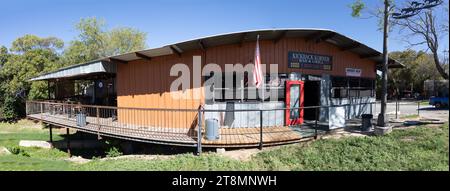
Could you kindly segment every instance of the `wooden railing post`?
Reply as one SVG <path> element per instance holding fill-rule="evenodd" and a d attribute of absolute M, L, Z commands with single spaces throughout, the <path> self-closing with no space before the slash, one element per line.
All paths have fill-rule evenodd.
<path fill-rule="evenodd" d="M 42 126 L 43 114 L 43 103 L 40 103 L 40 122 Z"/>
<path fill-rule="evenodd" d="M 316 107 L 315 110 L 315 116 L 316 114 L 315 119 L 315 130 L 314 128 L 315 134 L 314 139 L 317 139 L 318 137 L 318 130 L 317 132 L 318 126 L 318 122 L 320 113 L 319 112 L 319 107 Z"/>
<path fill-rule="evenodd" d="M 263 148 L 263 110 L 260 110 L 260 137 L 259 150 L 262 150 Z"/>
<path fill-rule="evenodd" d="M 99 139 L 100 139 L 100 135 L 99 132 L 101 127 L 100 122 L 100 110 L 98 106 L 96 106 L 96 122 L 98 126 L 97 134 L 98 138 Z"/>
<path fill-rule="evenodd" d="M 66 128 L 66 132 L 67 140 L 66 145 L 67 143 L 67 150 L 69 157 L 72 157 L 71 153 L 70 142 L 70 135 L 69 128 Z"/>

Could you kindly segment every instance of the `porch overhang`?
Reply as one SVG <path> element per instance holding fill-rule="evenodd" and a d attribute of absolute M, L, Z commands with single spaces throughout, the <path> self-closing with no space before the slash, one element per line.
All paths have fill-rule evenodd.
<path fill-rule="evenodd" d="M 95 61 L 93 62 L 92 62 L 81 64 L 71 66 L 59 69 L 59 70 L 47 73 L 30 79 L 28 80 L 31 81 L 54 80 L 59 79 L 73 79 L 82 78 L 87 76 L 105 74 L 116 74 L 117 68 L 116 63 L 109 62 L 105 61 Z"/>

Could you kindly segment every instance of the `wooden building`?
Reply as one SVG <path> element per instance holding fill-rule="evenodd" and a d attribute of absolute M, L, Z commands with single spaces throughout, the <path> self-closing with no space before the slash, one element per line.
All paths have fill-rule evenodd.
<path fill-rule="evenodd" d="M 238 32 L 212 36 L 171 44 L 166 46 L 103 58 L 92 62 L 73 66 L 63 69 L 36 77 L 30 80 L 46 80 L 55 84 L 90 79 L 95 92 L 110 86 L 114 87 L 105 99 L 114 101 L 95 101 L 81 104 L 109 105 L 100 108 L 107 110 L 105 117 L 113 117 L 117 123 L 141 127 L 161 128 L 168 132 L 185 133 L 195 139 L 195 130 L 199 122 L 199 113 L 201 113 L 203 122 L 207 119 L 217 119 L 223 132 L 227 129 L 252 128 L 260 126 L 269 127 L 287 127 L 298 124 L 288 124 L 286 117 L 289 113 L 286 109 L 289 101 L 286 97 L 288 91 L 286 81 L 302 81 L 303 102 L 295 107 L 325 106 L 319 109 L 300 109 L 302 119 L 309 120 L 319 119 L 322 123 L 328 123 L 330 129 L 341 127 L 347 119 L 358 118 L 361 114 L 371 112 L 372 103 L 375 99 L 375 85 L 376 71 L 381 67 L 382 57 L 381 53 L 355 40 L 330 30 L 318 29 L 275 29 Z M 258 34 L 262 64 L 278 64 L 278 75 L 269 77 L 270 69 L 266 70 L 266 85 L 262 88 L 276 91 L 277 100 L 263 100 L 259 97 L 249 98 L 239 92 L 255 91 L 250 85 L 232 86 L 212 89 L 213 94 L 212 99 L 205 89 L 205 80 L 213 76 L 199 77 L 201 84 L 195 84 L 195 73 L 194 59 L 199 58 L 201 68 L 210 63 L 216 64 L 224 71 L 223 76 L 237 75 L 225 71 L 225 64 L 251 64 L 255 55 L 255 44 Z M 191 72 L 190 87 L 176 91 L 170 91 L 171 83 L 180 76 L 170 76 L 171 67 L 179 63 L 185 64 Z M 173 93 L 185 93 L 192 95 L 187 99 L 175 99 Z M 403 67 L 394 60 L 389 60 L 389 68 Z M 88 72 L 75 71 L 79 67 L 88 67 Z M 265 110 L 261 118 L 257 109 Z M 87 115 L 96 116 L 102 115 L 96 112 Z M 214 143 L 205 140 L 206 145 Z M 246 145 L 238 143 L 229 143 L 235 145 Z M 271 80 L 277 80 L 274 86 Z M 201 107 L 205 112 L 198 112 Z M 174 142 L 172 139 L 165 142 Z"/>

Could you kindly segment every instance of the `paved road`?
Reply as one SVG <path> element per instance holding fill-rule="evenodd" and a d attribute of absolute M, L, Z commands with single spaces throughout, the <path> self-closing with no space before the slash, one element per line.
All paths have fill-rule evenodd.
<path fill-rule="evenodd" d="M 437 119 L 441 119 L 447 121 L 449 120 L 449 110 L 448 108 L 444 109 L 437 109 L 430 105 L 420 105 L 419 114 L 420 116 L 424 118 Z M 401 101 L 399 104 L 399 110 L 398 115 L 401 116 L 409 115 L 418 114 L 418 107 L 417 102 L 405 101 Z M 390 117 L 395 118 L 395 102 L 388 102 L 387 107 L 387 113 Z M 380 105 L 378 101 L 373 111 L 374 115 L 378 115 L 380 111 Z"/>

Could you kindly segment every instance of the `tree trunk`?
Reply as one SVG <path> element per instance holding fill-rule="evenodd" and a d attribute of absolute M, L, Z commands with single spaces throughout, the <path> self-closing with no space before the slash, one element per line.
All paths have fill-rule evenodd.
<path fill-rule="evenodd" d="M 440 63 L 437 51 L 433 51 L 433 57 L 436 68 L 442 77 L 447 80 L 449 79 L 449 76 L 448 75 L 440 64 Z"/>

